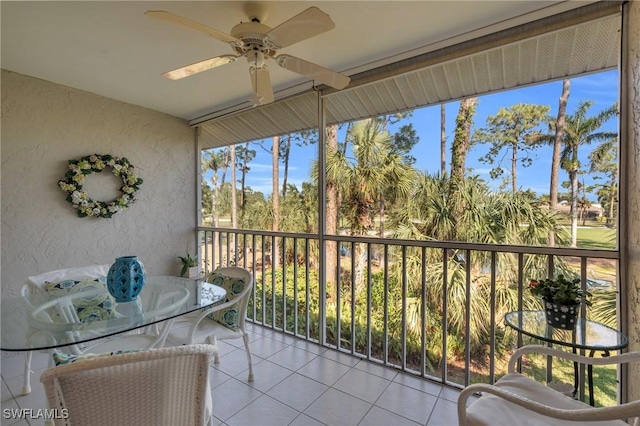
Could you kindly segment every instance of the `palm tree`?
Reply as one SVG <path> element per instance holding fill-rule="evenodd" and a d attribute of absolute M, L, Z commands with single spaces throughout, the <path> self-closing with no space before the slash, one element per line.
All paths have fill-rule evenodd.
<path fill-rule="evenodd" d="M 562 93 L 559 99 L 559 104 L 557 118 L 551 130 L 555 132 L 553 144 L 553 150 L 550 183 L 549 201 L 550 211 L 557 212 L 558 196 L 558 177 L 560 165 L 562 144 L 562 140 L 565 131 L 564 129 L 566 117 L 566 107 L 570 93 L 570 80 L 566 78 L 563 82 Z M 549 233 L 549 246 L 555 246 L 555 234 Z"/>
<path fill-rule="evenodd" d="M 224 160 L 224 154 L 221 152 L 206 152 L 203 157 L 202 168 L 203 174 L 208 170 L 212 171 L 211 181 L 212 191 L 211 209 L 212 219 L 212 223 L 214 227 L 219 227 L 219 218 L 217 212 L 217 199 L 219 190 L 218 181 L 218 172 L 225 165 Z"/>
<path fill-rule="evenodd" d="M 416 182 L 414 190 L 405 203 L 405 209 L 396 211 L 388 223 L 395 229 L 395 237 L 403 239 L 456 240 L 481 243 L 546 246 L 547 236 L 550 231 L 555 232 L 560 243 L 566 243 L 570 236 L 557 221 L 553 214 L 537 207 L 530 195 L 524 192 L 510 193 L 504 192 L 494 193 L 476 176 L 467 178 L 460 183 L 454 177 L 422 174 Z M 470 340 L 474 350 L 482 348 L 488 337 L 489 325 L 487 315 L 491 293 L 489 270 L 491 259 L 486 252 L 473 252 L 469 260 L 464 253 L 432 249 L 427 251 L 427 301 L 428 317 L 441 317 L 443 312 L 444 276 L 446 271 L 447 287 L 448 330 L 451 336 L 464 336 L 465 330 L 466 268 L 468 263 L 472 274 L 470 309 L 471 309 Z M 496 282 L 495 297 L 498 316 L 510 310 L 518 310 L 518 256 L 508 253 L 499 253 L 496 258 Z M 410 297 L 421 297 L 421 277 L 423 265 L 420 252 L 408 252 L 407 269 Z M 547 266 L 545 256 L 530 256 L 525 259 L 524 277 L 544 276 Z M 415 321 L 408 324 L 418 334 L 420 323 Z M 535 300 L 525 300 L 525 307 L 533 308 Z M 559 261 L 555 266 L 559 270 L 565 270 L 566 266 Z M 443 269 L 444 255 L 448 256 L 447 271 Z M 436 336 L 440 333 L 434 328 L 428 332 Z M 408 317 L 419 318 L 419 314 L 415 312 Z M 399 276 L 402 272 L 400 268 L 393 273 Z M 399 259 L 391 265 L 401 266 Z M 458 189 L 452 192 L 450 186 L 454 186 Z M 462 211 L 462 215 L 456 216 L 457 211 Z"/>
<path fill-rule="evenodd" d="M 337 183 L 339 191 L 343 216 L 350 228 L 352 235 L 363 236 L 370 235 L 376 226 L 374 220 L 380 202 L 388 188 L 394 188 L 397 196 L 406 197 L 410 192 L 414 176 L 414 169 L 403 161 L 402 156 L 394 152 L 393 138 L 379 120 L 368 119 L 356 122 L 348 129 L 347 138 L 350 148 L 345 151 L 335 150 L 327 151 L 326 172 L 326 180 Z M 356 245 L 356 263 L 355 278 L 358 294 L 364 285 L 363 272 L 367 254 L 361 245 Z"/>
<path fill-rule="evenodd" d="M 338 235 L 339 201 L 339 191 L 337 182 L 331 179 L 327 178 L 325 183 L 326 187 L 325 222 L 326 233 L 332 235 Z M 326 245 L 325 268 L 328 297 L 335 301 L 337 284 L 335 280 L 337 269 L 337 253 L 335 241 L 327 241 Z M 326 127 L 326 156 L 335 156 L 338 151 L 338 126 L 335 124 Z"/>
<path fill-rule="evenodd" d="M 229 148 L 229 153 L 231 172 L 231 227 L 235 229 L 237 226 L 237 191 L 236 182 L 236 156 L 235 145 L 231 145 Z"/>
<path fill-rule="evenodd" d="M 569 175 L 571 191 L 571 247 L 577 247 L 578 201 L 579 195 L 578 176 L 581 166 L 578 154 L 580 146 L 587 145 L 596 142 L 606 142 L 614 139 L 618 136 L 616 132 L 606 131 L 600 131 L 601 128 L 607 121 L 618 113 L 617 103 L 594 116 L 587 116 L 589 110 L 593 104 L 593 101 L 584 101 L 579 104 L 575 113 L 566 117 L 565 133 L 563 137 L 563 150 L 561 154 L 561 166 Z"/>
<path fill-rule="evenodd" d="M 591 173 L 596 172 L 605 173 L 607 181 L 604 185 L 599 185 L 599 199 L 602 198 L 604 202 L 602 204 L 608 207 L 607 221 L 612 221 L 615 213 L 615 206 L 618 190 L 618 138 L 607 140 L 590 153 L 589 158 L 591 163 L 590 168 Z"/>

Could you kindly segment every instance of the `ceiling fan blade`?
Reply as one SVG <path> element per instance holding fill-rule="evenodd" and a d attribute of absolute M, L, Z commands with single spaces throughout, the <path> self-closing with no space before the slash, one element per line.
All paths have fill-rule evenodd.
<path fill-rule="evenodd" d="M 150 10 L 145 12 L 147 16 L 183 26 L 203 33 L 226 43 L 243 45 L 242 41 L 227 34 L 204 25 L 186 18 L 176 15 L 172 13 L 160 10 Z"/>
<path fill-rule="evenodd" d="M 274 44 L 276 49 L 280 49 L 333 29 L 335 25 L 330 16 L 316 7 L 311 7 L 282 23 L 268 32 L 266 36 L 269 41 Z"/>
<path fill-rule="evenodd" d="M 282 54 L 273 59 L 283 68 L 305 76 L 310 79 L 337 89 L 344 89 L 350 82 L 350 77 L 344 75 L 318 65 L 299 58 Z"/>
<path fill-rule="evenodd" d="M 238 59 L 239 56 L 231 55 L 224 55 L 208 59 L 185 66 L 174 70 L 163 73 L 162 76 L 173 80 L 176 80 L 184 78 L 200 72 L 208 70 L 219 66 L 234 62 Z"/>
<path fill-rule="evenodd" d="M 267 104 L 274 101 L 274 95 L 270 79 L 270 75 L 267 67 L 263 66 L 258 68 L 252 66 L 250 69 L 250 74 L 254 92 L 254 97 L 252 99 L 254 106 Z"/>

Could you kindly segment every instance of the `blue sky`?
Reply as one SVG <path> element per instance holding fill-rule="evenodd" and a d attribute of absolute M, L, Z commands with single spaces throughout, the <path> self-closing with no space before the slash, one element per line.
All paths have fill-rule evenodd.
<path fill-rule="evenodd" d="M 520 103 L 548 105 L 552 116 L 557 115 L 558 101 L 562 88 L 562 80 L 515 90 L 511 90 L 479 97 L 479 101 L 474 119 L 474 128 L 485 127 L 487 117 L 496 114 L 500 107 L 506 107 Z M 418 169 L 432 173 L 439 171 L 440 165 L 440 105 L 415 110 L 410 120 L 413 124 L 420 139 L 413 152 Z M 594 115 L 618 101 L 618 72 L 615 70 L 571 79 L 570 95 L 567 108 L 569 114 L 573 113 L 580 101 L 593 99 L 594 103 L 589 112 Z M 539 194 L 548 194 L 551 162 L 551 147 L 542 147 L 534 154 L 532 166 L 528 168 L 518 167 L 518 188 L 532 190 Z M 266 195 L 271 194 L 271 155 L 258 146 L 252 146 L 256 151 L 256 157 L 250 164 L 250 171 L 247 177 L 247 183 L 253 190 L 262 192 Z M 302 182 L 309 180 L 309 169 L 317 154 L 317 144 L 307 147 L 292 147 L 288 181 L 300 188 Z M 467 157 L 467 167 L 484 179 L 496 190 L 500 185 L 502 179 L 492 181 L 488 173 L 492 166 L 477 161 L 487 150 L 486 146 L 472 147 Z M 452 139 L 459 102 L 446 103 L 447 150 L 449 150 Z M 595 146 L 586 146 L 580 153 L 581 160 L 586 164 L 588 155 Z M 603 129 L 617 132 L 617 120 L 613 119 Z M 508 165 L 503 163 L 504 177 L 508 176 Z M 560 182 L 568 179 L 565 172 L 561 171 Z M 263 145 L 270 149 L 271 141 L 265 140 Z M 447 169 L 449 165 L 450 153 L 447 151 Z M 594 181 L 585 178 L 585 183 L 588 185 Z M 283 166 L 280 170 L 281 180 L 283 175 Z M 339 140 L 344 136 L 339 133 Z M 590 196 L 594 201 L 596 196 Z"/>

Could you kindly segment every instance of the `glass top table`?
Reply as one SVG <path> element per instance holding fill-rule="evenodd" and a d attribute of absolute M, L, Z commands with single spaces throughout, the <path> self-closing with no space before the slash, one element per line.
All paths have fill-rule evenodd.
<path fill-rule="evenodd" d="M 624 334 L 612 328 L 598 322 L 579 317 L 576 321 L 576 326 L 574 330 L 559 329 L 548 325 L 546 319 L 544 311 L 516 311 L 505 314 L 505 323 L 512 328 L 526 335 L 551 343 L 578 349 L 607 352 L 624 348 L 628 345 L 628 339 Z"/>
<path fill-rule="evenodd" d="M 609 356 L 610 351 L 625 348 L 628 344 L 628 338 L 622 333 L 612 328 L 598 322 L 579 317 L 576 320 L 576 327 L 572 330 L 556 328 L 547 323 L 545 311 L 516 311 L 505 314 L 505 323 L 510 327 L 526 335 L 549 343 L 572 348 L 574 354 L 579 349 L 589 351 L 589 356 L 593 357 L 596 351 L 602 351 L 604 356 Z M 587 376 L 590 405 L 594 406 L 593 375 L 593 369 L 590 363 L 587 367 Z M 573 396 L 577 398 L 580 379 L 578 364 L 574 362 L 574 385 Z M 550 368 L 548 360 L 548 380 L 550 380 Z"/>
<path fill-rule="evenodd" d="M 106 289 L 95 289 L 70 294 L 56 298 L 47 293 L 3 299 L 0 307 L 1 323 L 0 349 L 7 351 L 26 351 L 57 348 L 91 341 L 119 334 L 165 321 L 202 309 L 211 307 L 225 300 L 226 292 L 222 287 L 198 280 L 166 276 L 148 277 L 141 293 L 135 301 L 115 304 L 111 317 L 107 319 L 69 320 L 69 316 L 64 315 L 66 309 L 74 309 L 79 302 L 109 293 Z"/>

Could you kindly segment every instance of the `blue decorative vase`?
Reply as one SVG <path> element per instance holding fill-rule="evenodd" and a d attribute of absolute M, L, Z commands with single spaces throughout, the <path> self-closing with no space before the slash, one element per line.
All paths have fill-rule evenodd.
<path fill-rule="evenodd" d="M 116 258 L 115 262 L 110 268 L 107 275 L 107 287 L 109 292 L 115 299 L 118 303 L 134 301 L 140 293 L 146 281 L 146 274 L 143 264 L 138 260 L 137 256 L 125 256 Z"/>

